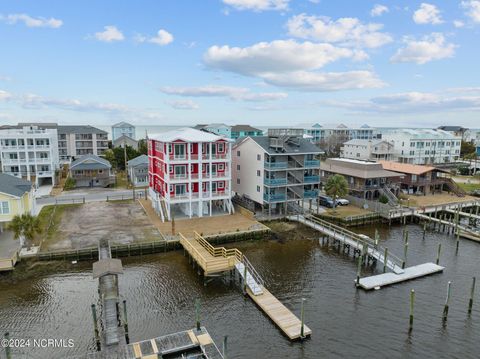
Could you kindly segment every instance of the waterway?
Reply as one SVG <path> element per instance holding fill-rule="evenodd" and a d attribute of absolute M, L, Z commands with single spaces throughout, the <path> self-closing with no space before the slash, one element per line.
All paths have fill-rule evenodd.
<path fill-rule="evenodd" d="M 408 225 L 409 236 L 408 265 L 435 261 L 438 243 L 442 243 L 441 265 L 447 266 L 443 273 L 370 292 L 355 289 L 356 263 L 350 258 L 319 245 L 318 236 L 313 233 L 306 239 L 244 242 L 234 245 L 246 254 L 264 278 L 268 289 L 298 315 L 302 296 L 306 299 L 305 319 L 313 334 L 310 340 L 290 343 L 266 316 L 236 287 L 220 281 L 211 282 L 206 287 L 180 251 L 123 259 L 125 272 L 120 279 L 120 293 L 128 303 L 130 337 L 132 342 L 194 327 L 194 299 L 201 298 L 201 320 L 220 346 L 224 335 L 228 335 L 228 358 L 478 358 L 480 354 L 480 285 L 477 291 L 472 316 L 466 315 L 472 275 L 480 279 L 480 244 L 461 239 L 459 254 L 455 255 L 455 240 L 440 233 L 427 233 L 426 239 L 422 240 L 422 229 L 417 225 Z M 17 274 L 0 274 L 0 332 L 9 331 L 12 338 L 56 338 L 73 339 L 75 347 L 60 349 L 49 348 L 39 349 L 27 348 L 14 352 L 13 359 L 22 358 L 19 353 L 26 353 L 28 358 L 60 359 L 94 350 L 94 334 L 89 304 L 98 303 L 97 282 L 91 278 L 91 263 L 83 262 L 60 269 L 56 266 L 43 264 L 22 274 L 22 267 L 18 268 Z M 399 257 L 403 256 L 402 226 L 378 226 L 383 244 Z M 408 333 L 409 295 L 411 288 L 416 290 L 414 331 Z M 453 281 L 449 315 L 446 325 L 441 322 L 448 281 Z M 355 230 L 373 236 L 374 225 Z M 367 269 L 362 275 L 372 274 Z"/>

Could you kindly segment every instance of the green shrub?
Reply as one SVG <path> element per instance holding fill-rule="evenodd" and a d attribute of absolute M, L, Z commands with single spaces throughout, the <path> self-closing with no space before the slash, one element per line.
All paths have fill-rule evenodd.
<path fill-rule="evenodd" d="M 64 190 L 71 190 L 75 188 L 76 184 L 76 180 L 70 177 L 66 179 L 64 187 Z"/>
<path fill-rule="evenodd" d="M 390 201 L 389 200 L 383 193 L 379 198 L 378 201 L 381 203 L 386 204 Z"/>

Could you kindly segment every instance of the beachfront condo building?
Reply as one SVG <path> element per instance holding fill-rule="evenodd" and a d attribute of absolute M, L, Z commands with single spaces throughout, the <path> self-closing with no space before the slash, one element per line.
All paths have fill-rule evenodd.
<path fill-rule="evenodd" d="M 112 142 L 114 142 L 118 139 L 123 136 L 126 136 L 134 140 L 136 139 L 136 135 L 135 126 L 132 125 L 126 122 L 122 122 L 124 121 L 112 125 Z"/>
<path fill-rule="evenodd" d="M 304 129 L 269 129 L 267 136 L 246 137 L 238 140 L 233 147 L 233 188 L 237 198 L 242 201 L 253 203 L 253 211 L 261 210 L 264 214 L 275 215 L 282 215 L 301 212 L 317 200 L 319 194 L 318 190 L 320 181 L 319 173 L 320 169 L 320 161 L 318 157 L 322 152 L 316 145 L 303 138 Z"/>
<path fill-rule="evenodd" d="M 230 139 L 207 132 L 189 128 L 170 131 L 156 135 L 149 136 L 148 145 L 149 169 L 149 194 L 153 207 L 163 221 L 181 217 L 199 217 L 233 213 L 234 209 L 231 200 L 232 187 L 231 182 L 231 153 L 232 143 Z"/>

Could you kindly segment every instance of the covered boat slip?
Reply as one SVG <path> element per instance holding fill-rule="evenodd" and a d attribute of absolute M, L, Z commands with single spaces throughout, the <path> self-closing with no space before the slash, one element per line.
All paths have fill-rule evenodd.
<path fill-rule="evenodd" d="M 222 247 L 213 247 L 209 242 L 195 231 L 194 238 L 187 239 L 180 233 L 180 242 L 193 261 L 202 269 L 205 277 L 222 275 L 222 273 L 233 271 L 237 271 L 243 282 L 244 290 L 258 306 L 281 330 L 290 340 L 300 339 L 307 336 L 311 335 L 311 330 L 273 295 L 265 287 L 262 279 L 242 252 L 235 248 L 229 249 Z"/>

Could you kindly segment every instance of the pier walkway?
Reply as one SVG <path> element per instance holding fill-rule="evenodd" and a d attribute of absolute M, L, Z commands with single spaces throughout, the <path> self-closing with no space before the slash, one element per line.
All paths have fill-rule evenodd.
<path fill-rule="evenodd" d="M 384 264 L 386 268 L 389 268 L 394 273 L 385 273 L 359 279 L 358 286 L 366 290 L 374 289 L 400 282 L 409 280 L 443 271 L 444 267 L 431 263 L 427 263 L 403 269 L 403 261 L 380 246 L 373 240 L 367 236 L 355 233 L 326 221 L 311 216 L 307 217 L 299 215 L 296 215 L 287 217 L 291 220 L 297 221 L 310 227 L 341 243 L 348 248 L 354 248 L 354 251 L 362 255 L 369 256 L 375 260 Z"/>
<path fill-rule="evenodd" d="M 460 237 L 466 238 L 480 243 L 480 231 L 471 227 L 467 227 L 461 224 L 457 224 L 456 222 L 451 220 L 438 218 L 420 213 L 416 213 L 415 216 L 416 217 L 423 220 L 427 222 L 433 222 L 450 228 L 453 235 L 457 229 Z M 455 214 L 458 212 L 447 210 L 445 211 L 453 214 Z"/>
<path fill-rule="evenodd" d="M 302 338 L 302 321 L 297 317 L 272 294 L 265 288 L 263 280 L 242 252 L 237 249 L 227 249 L 223 247 L 213 247 L 209 242 L 196 232 L 194 232 L 194 238 L 187 239 L 181 234 L 179 234 L 181 243 L 185 250 L 203 271 L 205 277 L 212 276 L 219 276 L 226 272 L 236 271 L 242 280 L 245 291 L 262 310 L 281 330 L 290 340 Z M 305 325 L 303 325 L 303 338 L 312 334 L 311 330 Z"/>

